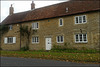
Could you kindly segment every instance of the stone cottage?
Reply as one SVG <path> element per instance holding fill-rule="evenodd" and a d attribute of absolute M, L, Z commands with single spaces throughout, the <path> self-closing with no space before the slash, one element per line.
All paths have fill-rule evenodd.
<path fill-rule="evenodd" d="M 2 25 L 4 25 L 4 24 L 9 26 L 9 31 L 2 36 L 1 39 L 1 48 L 4 50 L 20 50 L 20 48 L 24 47 L 27 45 L 29 46 L 29 50 L 42 50 L 40 49 L 46 50 L 50 50 L 52 49 L 54 45 L 61 45 L 61 46 L 66 44 L 67 46 L 67 48 L 75 48 L 80 49 L 84 48 L 91 49 L 98 49 L 99 47 L 100 39 L 99 41 L 100 34 L 100 30 L 99 32 L 100 26 L 99 28 L 100 21 L 99 23 L 100 17 L 99 18 L 100 12 L 100 6 L 99 8 L 100 1 L 77 1 L 71 0 L 69 1 L 52 5 L 40 8 L 35 9 L 35 5 L 33 1 L 31 5 L 31 10 L 23 12 L 18 13 L 14 13 L 14 9 L 12 5 L 11 5 L 10 9 L 9 14 L 2 22 Z M 34 32 L 30 34 L 29 41 L 24 35 L 24 38 L 21 34 L 20 29 L 21 26 L 26 26 L 29 28 L 31 28 L 30 32 Z"/>

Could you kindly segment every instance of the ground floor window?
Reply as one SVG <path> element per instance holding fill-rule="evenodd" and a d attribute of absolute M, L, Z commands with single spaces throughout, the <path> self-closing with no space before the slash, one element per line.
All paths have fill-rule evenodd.
<path fill-rule="evenodd" d="M 63 43 L 64 41 L 64 36 L 57 36 L 57 43 Z"/>
<path fill-rule="evenodd" d="M 39 43 L 39 37 L 38 36 L 34 36 L 33 38 L 32 36 L 32 43 Z"/>
<path fill-rule="evenodd" d="M 87 34 L 75 34 L 75 42 L 78 43 L 86 43 L 87 41 Z"/>
<path fill-rule="evenodd" d="M 4 43 L 7 44 L 8 43 L 9 44 L 16 43 L 16 37 L 5 37 L 4 39 Z"/>

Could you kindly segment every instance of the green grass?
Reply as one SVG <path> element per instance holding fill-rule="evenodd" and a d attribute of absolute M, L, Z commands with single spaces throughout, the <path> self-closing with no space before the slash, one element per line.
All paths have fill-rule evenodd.
<path fill-rule="evenodd" d="M 71 49 L 54 49 L 50 51 L 55 52 L 61 52 L 74 53 L 100 53 L 100 51 L 98 50 L 92 50 L 94 49 L 88 50 L 83 50 Z"/>
<path fill-rule="evenodd" d="M 100 63 L 100 57 L 99 59 L 100 55 L 99 53 L 73 53 L 59 52 L 55 52 L 49 51 L 51 52 L 41 51 L 1 51 L 1 56 L 11 57 L 15 57 L 28 58 L 34 58 L 47 59 L 58 60 L 65 61 L 78 62 L 87 62 L 91 63 L 89 62 L 94 63 Z"/>

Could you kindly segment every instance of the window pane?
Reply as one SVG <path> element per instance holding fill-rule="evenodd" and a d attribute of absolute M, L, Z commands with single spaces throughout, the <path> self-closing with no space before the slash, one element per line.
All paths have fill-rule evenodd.
<path fill-rule="evenodd" d="M 11 36 L 11 43 L 13 43 L 13 38 Z"/>
<path fill-rule="evenodd" d="M 78 17 L 76 17 L 76 23 L 78 23 Z"/>
<path fill-rule="evenodd" d="M 80 41 L 82 41 L 82 34 L 80 34 Z"/>
<path fill-rule="evenodd" d="M 78 33 L 76 36 L 76 42 L 79 41 L 78 38 Z"/>
<path fill-rule="evenodd" d="M 33 36 L 32 40 L 34 40 L 32 42 L 34 43 L 35 42 L 35 38 Z"/>
<path fill-rule="evenodd" d="M 79 23 L 82 23 L 82 18 L 83 17 L 79 16 Z"/>
<path fill-rule="evenodd" d="M 32 23 L 32 28 L 34 28 L 34 23 Z"/>
<path fill-rule="evenodd" d="M 86 34 L 83 34 L 84 41 L 87 41 L 86 36 Z"/>
<path fill-rule="evenodd" d="M 37 24 L 36 22 L 37 26 L 36 28 L 38 28 L 38 22 Z"/>
<path fill-rule="evenodd" d="M 61 42 L 63 42 L 63 36 L 61 36 Z"/>
<path fill-rule="evenodd" d="M 38 36 L 37 38 L 37 42 L 40 42 L 38 40 Z"/>
<path fill-rule="evenodd" d="M 9 42 L 9 37 L 8 39 L 8 44 Z"/>
<path fill-rule="evenodd" d="M 86 22 L 86 16 L 83 16 L 83 22 Z"/>
<path fill-rule="evenodd" d="M 37 42 L 37 38 L 35 36 L 35 44 Z"/>
<path fill-rule="evenodd" d="M 60 19 L 60 25 L 62 25 L 62 19 Z"/>
<path fill-rule="evenodd" d="M 57 40 L 59 43 L 60 41 L 59 36 L 58 35 Z"/>

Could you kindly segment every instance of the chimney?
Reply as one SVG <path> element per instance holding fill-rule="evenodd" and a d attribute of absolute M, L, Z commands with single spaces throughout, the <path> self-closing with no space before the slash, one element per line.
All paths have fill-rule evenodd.
<path fill-rule="evenodd" d="M 33 2 L 32 0 L 31 6 L 31 10 L 34 10 L 35 8 L 34 0 Z"/>
<path fill-rule="evenodd" d="M 12 3 L 11 6 L 9 9 L 9 15 L 12 15 L 14 11 L 14 8 L 12 7 Z"/>

